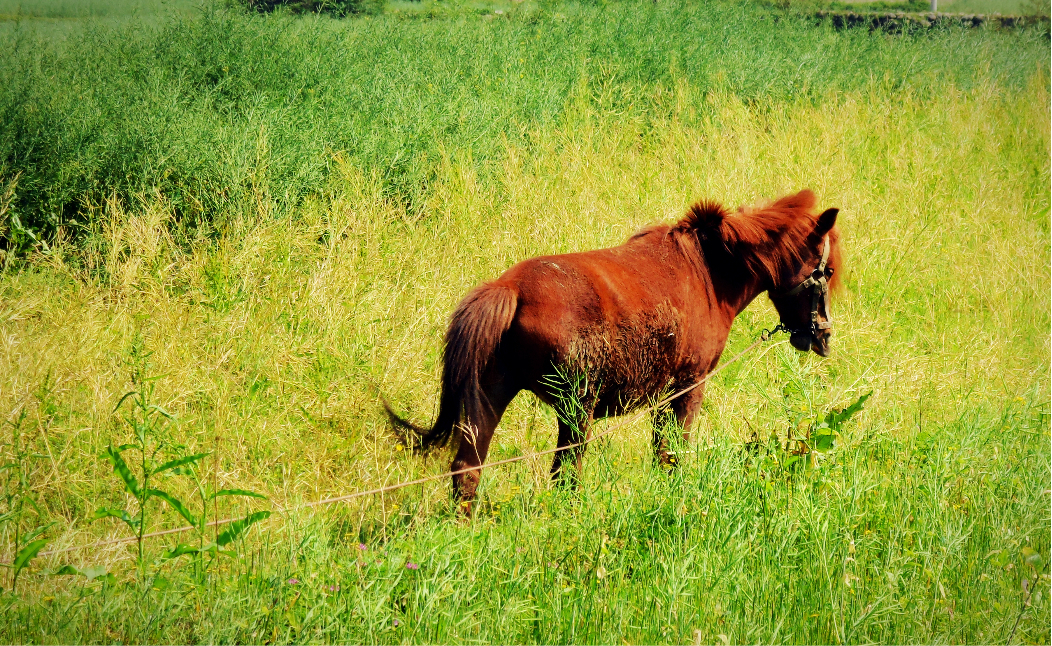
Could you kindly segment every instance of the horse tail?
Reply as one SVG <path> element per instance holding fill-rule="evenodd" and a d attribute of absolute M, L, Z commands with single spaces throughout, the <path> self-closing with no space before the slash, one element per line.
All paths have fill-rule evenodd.
<path fill-rule="evenodd" d="M 502 335 L 511 325 L 518 306 L 518 293 L 511 284 L 491 282 L 478 286 L 464 298 L 453 313 L 446 335 L 443 362 L 442 389 L 438 416 L 430 429 L 415 425 L 396 414 L 385 400 L 383 405 L 395 427 L 414 433 L 421 451 L 446 445 L 456 429 L 462 415 L 470 421 L 493 409 L 480 385 L 480 378 L 496 353 Z"/>

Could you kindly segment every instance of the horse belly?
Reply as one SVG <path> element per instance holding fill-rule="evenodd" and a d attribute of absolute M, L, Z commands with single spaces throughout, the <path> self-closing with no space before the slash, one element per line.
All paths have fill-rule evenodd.
<path fill-rule="evenodd" d="M 586 376 L 589 394 L 595 401 L 597 418 L 621 414 L 641 405 L 658 396 L 668 387 L 681 368 L 681 344 L 678 311 L 667 303 L 660 303 L 655 307 L 623 320 L 616 325 L 599 325 L 578 330 L 567 346 L 559 363 L 565 372 Z"/>

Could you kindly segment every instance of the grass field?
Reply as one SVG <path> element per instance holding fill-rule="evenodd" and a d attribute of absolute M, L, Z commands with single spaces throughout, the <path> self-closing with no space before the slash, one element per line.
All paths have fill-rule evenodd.
<path fill-rule="evenodd" d="M 946 13 L 1024 15 L 1039 14 L 1048 16 L 1049 8 L 1043 0 L 938 0 L 937 12 Z M 839 0 L 829 4 L 834 8 L 850 7 L 852 9 L 862 11 L 870 10 L 883 11 L 913 11 L 928 12 L 930 8 L 930 1 L 916 0 L 899 2 L 880 0 Z"/>
<path fill-rule="evenodd" d="M 70 36 L 96 27 L 111 28 L 116 26 L 164 21 L 174 15 L 192 15 L 199 12 L 207 3 L 196 0 L 0 0 L 0 36 L 6 43 L 13 33 L 28 31 L 34 32 L 52 43 L 60 43 Z"/>
<path fill-rule="evenodd" d="M 198 0 L 0 0 L 0 20 L 31 20 L 35 19 L 56 20 L 79 20 L 96 18 L 149 18 L 175 13 L 193 12 L 209 4 Z M 1040 0 L 939 0 L 940 10 L 951 12 L 993 13 L 1030 13 L 1043 6 Z M 458 5 L 479 10 L 506 10 L 524 5 L 531 8 L 537 5 L 531 0 L 471 0 Z M 438 7 L 449 6 L 442 0 L 389 0 L 388 6 L 396 11 L 411 12 L 426 12 Z M 865 5 L 886 0 L 843 0 L 847 4 Z M 821 6 L 821 0 L 816 0 L 815 7 Z M 1046 6 L 1043 13 L 1049 13 Z"/>
<path fill-rule="evenodd" d="M 162 558 L 176 544 L 200 545 L 219 538 L 215 530 L 147 540 L 140 563 L 135 542 L 37 557 L 0 594 L 0 640 L 7 642 L 246 642 L 1047 643 L 1050 639 L 1050 113 L 1048 36 L 1038 31 L 947 30 L 905 37 L 817 28 L 743 4 L 514 5 L 495 17 L 451 5 L 352 20 L 248 16 L 208 7 L 129 24 L 98 24 L 56 42 L 38 28 L 9 28 L 0 52 L 0 165 L 6 245 L 0 288 L 0 404 L 5 436 L 2 560 L 9 563 L 34 527 L 53 550 L 132 534 L 116 517 L 90 521 L 97 508 L 139 510 L 102 452 L 135 440 L 134 421 L 159 461 L 208 452 L 192 474 L 173 468 L 151 482 L 201 514 L 193 483 L 263 493 L 268 499 L 222 496 L 203 506 L 210 518 L 273 510 L 218 556 Z M 449 460 L 414 458 L 391 440 L 374 385 L 417 420 L 428 421 L 436 407 L 442 332 L 459 296 L 523 258 L 618 244 L 641 225 L 678 217 L 698 197 L 745 204 L 805 187 L 841 211 L 847 288 L 834 300 L 835 348 L 830 359 L 799 355 L 779 338 L 717 376 L 682 466 L 670 476 L 651 464 L 648 424 L 637 422 L 589 449 L 579 494 L 550 488 L 544 459 L 486 471 L 480 511 L 469 523 L 456 519 L 444 480 L 346 504 L 282 513 L 296 504 L 444 471 Z M 498 428 L 491 461 L 554 446 L 555 416 L 538 402 L 520 395 Z M 790 468 L 778 444 L 869 391 L 873 393 L 827 454 L 808 469 Z M 777 320 L 761 298 L 736 322 L 727 357 Z M 147 502 L 149 530 L 184 525 L 172 503 Z M 137 389 L 172 416 L 123 400 Z"/>

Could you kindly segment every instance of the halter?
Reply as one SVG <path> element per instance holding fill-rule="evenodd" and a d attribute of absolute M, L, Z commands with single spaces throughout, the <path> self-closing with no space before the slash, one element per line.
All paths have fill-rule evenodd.
<path fill-rule="evenodd" d="M 825 298 L 829 290 L 828 281 L 825 272 L 830 250 L 828 235 L 822 239 L 824 243 L 821 259 L 817 266 L 806 279 L 784 294 L 785 297 L 795 296 L 805 289 L 812 288 L 811 324 L 809 329 L 796 329 L 790 328 L 781 323 L 777 328 L 792 333 L 807 333 L 816 338 L 819 330 L 832 329 L 833 325 L 830 319 Z M 823 306 L 826 321 L 818 322 L 819 305 Z"/>

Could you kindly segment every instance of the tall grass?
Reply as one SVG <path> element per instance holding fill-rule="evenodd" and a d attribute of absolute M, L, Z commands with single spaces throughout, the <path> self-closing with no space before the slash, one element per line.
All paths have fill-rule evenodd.
<path fill-rule="evenodd" d="M 332 508 L 274 514 L 202 577 L 179 562 L 158 558 L 177 538 L 147 541 L 144 581 L 127 544 L 40 558 L 19 579 L 19 595 L 0 594 L 0 638 L 6 641 L 329 642 L 1047 642 L 1049 638 L 1049 79 L 1028 36 L 949 32 L 918 38 L 807 30 L 796 24 L 801 49 L 775 55 L 778 33 L 741 34 L 729 7 L 684 8 L 685 19 L 648 5 L 637 10 L 557 7 L 542 15 L 489 22 L 462 15 L 336 23 L 213 14 L 169 27 L 169 40 L 216 22 L 260 37 L 259 58 L 230 54 L 239 74 L 179 101 L 136 103 L 137 75 L 118 72 L 106 90 L 117 126 L 100 117 L 96 132 L 118 148 L 136 132 L 184 145 L 162 159 L 200 158 L 184 194 L 144 173 L 92 192 L 80 237 L 60 237 L 0 277 L 0 407 L 10 419 L 27 410 L 21 429 L 37 456 L 28 474 L 54 549 L 127 534 L 115 524 L 85 522 L 96 508 L 131 503 L 101 452 L 131 436 L 113 408 L 129 387 L 131 349 L 149 350 L 154 399 L 177 419 L 167 430 L 171 455 L 210 451 L 208 485 L 262 491 L 280 507 L 445 470 L 445 457 L 426 461 L 397 450 L 375 398 L 374 384 L 419 420 L 431 417 L 437 398 L 440 342 L 449 313 L 466 290 L 525 257 L 617 244 L 640 225 L 679 216 L 694 198 L 713 197 L 732 205 L 811 186 L 824 206 L 839 206 L 845 242 L 845 291 L 834 300 L 835 354 L 825 361 L 774 342 L 715 379 L 682 468 L 670 476 L 651 466 L 648 425 L 636 424 L 588 450 L 580 494 L 548 489 L 547 463 L 534 461 L 485 473 L 479 515 L 464 524 L 451 512 L 445 481 Z M 784 471 L 766 454 L 770 439 L 872 390 L 874 394 L 826 459 L 809 471 Z M 495 437 L 491 460 L 553 446 L 555 416 L 524 395 L 513 402 Z M 297 99 L 248 82 L 252 68 L 308 70 L 307 34 L 324 43 L 371 43 L 353 55 L 334 47 L 330 56 L 360 76 L 289 74 Z M 777 319 L 762 299 L 743 313 L 732 334 L 728 356 Z M 854 47 L 870 68 L 864 75 L 811 51 Z M 48 186 L 21 166 L 19 213 Z M 151 37 L 109 32 L 88 37 L 134 52 Z M 65 563 L 114 577 L 48 576 Z M 157 58 L 173 98 L 193 76 L 171 77 Z M 172 477 L 164 489 L 186 501 L 190 486 Z M 339 147 L 323 135 L 359 123 Z M 180 525 L 177 515 L 156 513 L 154 529 Z M 696 39 L 718 52 L 707 59 L 687 45 Z M 210 513 L 248 512 L 241 502 Z M 663 35 L 645 30 L 650 11 Z M 68 90 L 36 85 L 37 96 Z M 336 97 L 361 97 L 354 110 Z M 492 50 L 523 54 L 502 61 Z"/>
<path fill-rule="evenodd" d="M 172 11 L 187 11 L 199 4 L 192 0 L 0 0 L 0 20 L 68 19 L 127 17 L 142 17 L 168 13 Z"/>
<path fill-rule="evenodd" d="M 689 83 L 700 95 L 725 91 L 747 102 L 822 101 L 875 84 L 933 94 L 947 82 L 967 90 L 981 74 L 1008 91 L 1019 91 L 1037 66 L 1048 65 L 1047 39 L 1041 33 L 1003 34 L 990 31 L 949 31 L 936 36 L 876 37 L 866 32 L 830 32 L 746 3 L 617 4 L 598 10 L 572 5 L 553 10 L 513 11 L 488 22 L 455 11 L 441 21 L 406 13 L 353 21 L 259 17 L 213 9 L 191 17 L 90 31 L 55 50 L 36 30 L 15 30 L 0 55 L 0 166 L 5 176 L 21 173 L 17 203 L 21 223 L 40 236 L 81 236 L 95 209 L 114 193 L 126 199 L 143 191 L 159 190 L 171 204 L 177 222 L 190 229 L 220 228 L 243 209 L 255 187 L 266 187 L 285 209 L 325 195 L 335 175 L 333 157 L 340 152 L 367 175 L 378 174 L 385 193 L 419 216 L 426 211 L 427 195 L 445 156 L 456 150 L 471 156 L 475 171 L 484 175 L 501 159 L 506 142 L 529 147 L 533 130 L 558 125 L 576 101 L 594 104 L 639 126 L 641 137 L 656 136 L 650 123 L 668 118 L 675 109 L 666 100 L 676 83 Z M 712 117 L 704 102 L 676 114 L 692 123 Z"/>

